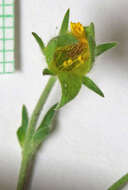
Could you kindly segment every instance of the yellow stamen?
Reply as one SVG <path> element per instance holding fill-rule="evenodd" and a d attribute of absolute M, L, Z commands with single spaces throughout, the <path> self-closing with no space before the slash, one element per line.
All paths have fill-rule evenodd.
<path fill-rule="evenodd" d="M 72 23 L 71 21 L 71 30 L 72 34 L 78 38 L 85 38 L 85 34 L 83 25 L 78 22 L 79 23 Z"/>
<path fill-rule="evenodd" d="M 71 65 L 73 61 L 70 59 L 68 61 L 68 65 Z"/>
<path fill-rule="evenodd" d="M 72 65 L 73 61 L 71 59 L 67 59 L 69 60 L 63 62 L 63 65 L 65 68 L 71 65 Z"/>
<path fill-rule="evenodd" d="M 78 58 L 78 61 L 82 62 L 83 60 L 81 54 Z"/>

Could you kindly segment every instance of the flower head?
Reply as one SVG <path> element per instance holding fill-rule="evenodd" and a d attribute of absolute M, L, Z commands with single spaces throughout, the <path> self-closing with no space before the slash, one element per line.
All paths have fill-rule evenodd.
<path fill-rule="evenodd" d="M 89 60 L 89 46 L 88 41 L 86 37 L 85 30 L 82 24 L 78 23 L 72 23 L 71 21 L 71 31 L 66 34 L 70 35 L 68 34 L 72 35 L 77 42 L 78 43 L 67 44 L 63 46 L 56 48 L 53 58 L 53 61 L 50 63 L 49 68 L 51 70 L 57 74 L 61 72 L 73 72 L 79 75 L 83 75 L 87 73 L 89 70 L 89 66 L 87 61 Z"/>
<path fill-rule="evenodd" d="M 60 82 L 62 90 L 62 96 L 59 104 L 58 107 L 61 107 L 74 98 L 78 93 L 80 89 L 82 84 L 86 85 L 89 88 L 97 93 L 102 96 L 104 96 L 102 92 L 98 87 L 92 80 L 85 76 L 91 69 L 95 60 L 95 57 L 101 54 L 105 51 L 115 46 L 117 44 L 115 43 L 110 43 L 102 44 L 98 46 L 96 46 L 95 37 L 94 24 L 92 23 L 88 26 L 84 26 L 79 22 L 75 23 L 71 22 L 70 25 L 70 30 L 68 30 L 69 16 L 69 10 L 68 10 L 65 15 L 63 20 L 59 34 L 59 35 L 54 38 L 50 40 L 46 47 L 44 45 L 41 39 L 37 34 L 33 33 L 33 34 L 40 46 L 46 58 L 46 61 L 48 65 L 48 69 L 45 69 L 43 73 L 45 74 L 49 74 L 56 75 L 58 78 Z"/>

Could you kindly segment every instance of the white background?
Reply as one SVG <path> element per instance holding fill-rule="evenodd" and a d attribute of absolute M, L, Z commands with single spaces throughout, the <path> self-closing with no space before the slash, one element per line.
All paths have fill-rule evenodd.
<path fill-rule="evenodd" d="M 82 88 L 78 96 L 70 103 L 63 108 L 59 113 L 55 123 L 56 129 L 52 135 L 46 140 L 39 153 L 35 165 L 33 180 L 31 190 L 106 190 L 114 182 L 128 171 L 128 20 L 127 16 L 128 12 L 128 0 L 122 0 L 51 0 L 23 0 L 20 2 L 16 0 L 16 65 L 17 71 L 13 74 L 0 76 L 0 124 L 1 128 L 0 137 L 0 190 L 15 190 L 21 158 L 21 151 L 16 136 L 16 130 L 20 124 L 21 116 L 21 107 L 24 102 L 28 108 L 29 114 L 31 114 L 38 98 L 48 79 L 48 76 L 42 76 L 42 70 L 45 66 L 45 61 L 36 43 L 31 34 L 32 31 L 37 32 L 46 43 L 49 39 L 57 34 L 58 30 L 56 27 L 60 27 L 63 16 L 68 7 L 71 9 L 71 21 L 76 22 L 80 21 L 83 25 L 88 25 L 92 20 L 95 24 L 97 43 L 111 41 L 118 41 L 118 47 L 107 52 L 96 60 L 95 66 L 89 75 L 99 86 L 105 94 L 105 98 L 100 97 L 86 88 Z M 44 111 L 58 100 L 60 96 L 60 87 L 57 83 L 45 107 Z M 128 186 L 124 189 L 128 190 Z"/>

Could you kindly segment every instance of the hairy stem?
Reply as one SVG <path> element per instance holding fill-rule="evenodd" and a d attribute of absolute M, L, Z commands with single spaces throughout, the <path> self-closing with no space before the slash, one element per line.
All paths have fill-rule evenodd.
<path fill-rule="evenodd" d="M 29 168 L 32 157 L 30 156 L 23 157 L 25 156 L 23 156 L 20 169 L 19 177 L 17 185 L 17 190 L 25 190 L 26 178 Z"/>
<path fill-rule="evenodd" d="M 35 131 L 35 128 L 41 112 L 44 105 L 51 91 L 53 86 L 54 86 L 56 79 L 55 77 L 50 77 L 50 78 L 40 97 L 37 103 L 30 119 L 30 120 L 27 132 L 25 139 L 25 140 L 22 152 L 22 160 L 19 175 L 17 187 L 17 190 L 25 190 L 24 187 L 25 187 L 25 183 L 29 167 L 31 163 L 32 157 L 33 157 L 35 153 L 36 155 L 36 151 L 35 147 L 33 147 L 31 143 L 31 139 Z"/>
<path fill-rule="evenodd" d="M 43 91 L 43 92 L 40 97 L 34 110 L 31 117 L 28 130 L 27 135 L 27 139 L 29 140 L 33 134 L 36 126 L 36 124 L 40 115 L 40 113 L 48 97 L 49 93 L 50 93 L 53 86 L 56 80 L 56 78 L 54 77 L 50 77 L 50 78 L 44 90 Z"/>

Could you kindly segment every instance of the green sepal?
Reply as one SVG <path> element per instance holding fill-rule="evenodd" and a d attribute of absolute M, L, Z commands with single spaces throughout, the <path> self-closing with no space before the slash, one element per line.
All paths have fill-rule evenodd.
<path fill-rule="evenodd" d="M 63 35 L 57 37 L 57 48 L 58 48 L 62 47 L 67 46 L 78 43 L 78 39 L 75 39 L 77 38 L 70 33 L 67 33 Z"/>
<path fill-rule="evenodd" d="M 28 125 L 28 120 L 29 122 L 27 110 L 25 106 L 26 105 L 23 105 L 22 110 L 22 117 L 21 126 L 18 128 L 17 133 L 18 140 L 21 146 L 22 147 L 23 147 L 26 133 Z"/>
<path fill-rule="evenodd" d="M 61 28 L 59 34 L 60 35 L 61 35 L 65 34 L 68 30 L 69 20 L 69 16 L 70 10 L 68 9 L 65 14 L 62 22 Z"/>
<path fill-rule="evenodd" d="M 102 54 L 106 51 L 116 46 L 118 44 L 116 42 L 113 42 L 109 43 L 104 43 L 97 46 L 96 45 L 96 50 L 95 55 L 98 56 Z"/>
<path fill-rule="evenodd" d="M 88 41 L 90 54 L 89 61 L 89 71 L 90 71 L 92 67 L 95 60 L 95 51 L 96 47 L 95 36 L 95 32 L 94 25 L 92 22 L 89 26 L 85 27 L 84 26 L 86 35 Z"/>
<path fill-rule="evenodd" d="M 62 94 L 60 102 L 57 107 L 57 109 L 58 109 L 63 106 L 69 102 L 73 99 L 74 99 L 76 95 L 77 95 L 80 90 L 82 82 L 81 77 L 71 72 L 60 72 L 62 73 L 58 74 L 58 77 L 60 81 L 62 92 Z"/>
<path fill-rule="evenodd" d="M 91 23 L 89 26 L 85 27 L 86 29 L 87 34 L 91 35 L 94 40 L 95 40 L 95 28 L 94 23 Z"/>
<path fill-rule="evenodd" d="M 54 73 L 47 68 L 45 68 L 42 73 L 44 74 L 42 75 L 54 75 Z"/>
<path fill-rule="evenodd" d="M 37 130 L 36 131 L 32 138 L 32 141 L 33 145 L 37 146 L 41 144 L 50 133 L 51 131 L 51 125 L 53 118 L 55 115 L 55 111 L 56 111 L 55 109 L 57 105 L 58 104 L 56 104 L 52 106 L 49 110 L 44 117 L 44 118 L 41 123 Z"/>
<path fill-rule="evenodd" d="M 57 48 L 59 48 L 70 45 L 75 44 L 78 42 L 78 41 L 75 36 L 74 36 L 70 33 L 69 33 L 59 36 L 56 37 L 51 40 L 50 41 L 47 46 L 44 50 L 46 58 L 46 60 L 48 64 L 48 65 L 52 62 L 54 58 L 54 54 Z"/>
<path fill-rule="evenodd" d="M 99 88 L 89 77 L 85 76 L 82 78 L 82 82 L 85 86 L 93 91 L 102 97 L 104 97 L 104 94 L 103 93 Z"/>
<path fill-rule="evenodd" d="M 45 48 L 44 44 L 42 40 L 36 33 L 32 32 L 32 34 L 36 40 L 39 46 L 43 53 L 44 53 L 44 48 Z"/>
<path fill-rule="evenodd" d="M 50 40 L 50 41 L 44 50 L 45 55 L 46 57 L 46 61 L 48 65 L 53 61 L 54 55 L 56 49 L 57 43 L 57 39 L 53 38 L 55 39 Z"/>

